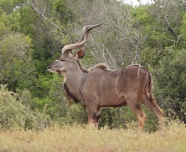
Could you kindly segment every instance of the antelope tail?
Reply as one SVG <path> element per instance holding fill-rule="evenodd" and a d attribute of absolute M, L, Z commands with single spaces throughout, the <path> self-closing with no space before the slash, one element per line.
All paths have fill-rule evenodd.
<path fill-rule="evenodd" d="M 154 96 L 152 92 L 152 76 L 149 72 L 148 75 L 148 81 L 146 91 L 147 89 L 147 93 L 149 97 L 150 103 L 156 107 L 157 107 L 157 108 L 162 115 L 163 115 L 164 112 L 163 111 L 157 104 Z"/>
<path fill-rule="evenodd" d="M 154 105 L 156 105 L 156 101 L 152 92 L 152 76 L 149 72 L 148 75 L 148 81 L 146 91 L 147 89 L 147 94 L 148 94 L 150 102 Z"/>

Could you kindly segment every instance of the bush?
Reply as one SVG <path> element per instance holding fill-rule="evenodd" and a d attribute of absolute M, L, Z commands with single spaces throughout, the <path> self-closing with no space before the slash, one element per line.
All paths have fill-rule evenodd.
<path fill-rule="evenodd" d="M 6 86 L 1 85 L 0 96 L 0 124 L 1 129 L 9 129 L 13 127 L 16 127 L 23 128 L 25 124 L 26 116 L 25 118 L 26 113 L 25 108 L 21 103 L 16 101 L 15 94 L 15 93 L 6 90 Z"/>
<path fill-rule="evenodd" d="M 46 115 L 42 113 L 37 112 L 33 112 L 30 108 L 30 107 L 29 103 L 26 103 L 28 99 L 29 102 L 31 98 L 30 95 L 31 94 L 27 91 L 23 91 L 20 95 L 13 92 L 7 90 L 6 85 L 1 85 L 0 88 L 0 129 L 2 129 L 4 130 L 16 128 L 21 129 L 42 129 L 48 125 L 50 125 L 50 118 Z"/>
<path fill-rule="evenodd" d="M 127 107 L 109 108 L 103 108 L 101 114 L 99 126 L 101 127 L 105 127 L 106 126 L 110 128 L 110 129 L 117 128 L 125 128 L 134 129 L 138 128 L 138 121 L 135 115 L 131 109 L 129 108 L 131 107 L 125 106 Z M 142 106 L 143 111 L 144 111 L 147 116 L 147 120 L 145 124 L 145 130 L 149 132 L 154 131 L 156 131 L 158 128 L 158 120 L 154 114 L 147 108 L 144 106 Z"/>
<path fill-rule="evenodd" d="M 186 50 L 184 49 L 179 50 L 174 48 L 175 47 L 168 47 L 170 48 L 165 48 L 165 50 L 167 54 L 160 62 L 160 66 L 158 68 L 154 70 L 154 75 L 156 79 L 155 84 L 155 88 L 156 88 L 155 92 L 157 95 L 157 100 L 162 103 L 161 104 L 166 113 L 169 116 L 175 119 L 177 119 L 177 118 L 185 123 L 186 123 L 186 115 L 184 112 L 186 108 L 185 104 L 186 94 L 185 95 L 186 87 L 186 71 L 185 73 L 186 67 L 185 69 L 186 62 L 185 58 L 186 54 Z"/>

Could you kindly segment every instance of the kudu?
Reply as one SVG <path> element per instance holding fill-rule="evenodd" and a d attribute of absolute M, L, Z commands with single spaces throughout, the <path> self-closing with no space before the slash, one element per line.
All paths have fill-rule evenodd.
<path fill-rule="evenodd" d="M 78 59 L 84 58 L 85 51 L 83 47 L 87 40 L 90 30 L 99 26 L 103 24 L 103 22 L 95 25 L 90 25 L 83 27 L 82 32 L 82 36 L 80 40 L 75 44 L 65 45 L 62 49 L 62 53 L 60 58 L 55 61 L 48 67 L 48 71 L 53 72 L 57 72 L 63 75 L 65 83 L 65 87 L 70 95 L 74 98 L 83 101 L 87 108 L 88 112 L 88 124 L 93 124 L 97 126 L 100 115 L 100 111 L 101 107 L 118 107 L 128 105 L 136 115 L 139 123 L 139 129 L 143 131 L 144 124 L 146 120 L 146 116 L 140 106 L 141 103 L 148 107 L 159 119 L 162 125 L 164 124 L 163 117 L 163 111 L 158 106 L 152 93 L 152 79 L 151 75 L 147 69 L 140 65 L 130 65 L 124 68 L 115 71 L 109 70 L 108 66 L 104 64 L 99 64 L 95 66 L 88 70 L 84 69 L 81 65 Z M 74 54 L 72 53 L 72 49 L 80 49 Z"/>

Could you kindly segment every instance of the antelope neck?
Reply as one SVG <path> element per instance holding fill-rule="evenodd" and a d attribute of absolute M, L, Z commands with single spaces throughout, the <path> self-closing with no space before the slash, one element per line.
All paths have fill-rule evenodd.
<path fill-rule="evenodd" d="M 81 96 L 82 100 L 84 100 L 83 96 L 81 91 L 82 91 L 83 86 L 85 82 L 86 77 L 86 73 L 83 73 L 83 77 L 81 81 L 80 87 L 79 88 L 79 92 Z"/>
<path fill-rule="evenodd" d="M 72 75 L 73 74 L 69 74 L 69 76 L 67 73 L 67 78 L 66 82 L 67 86 L 70 91 L 76 98 L 81 99 L 83 100 L 82 89 L 84 85 L 86 77 L 86 73 L 80 70 L 76 72 Z"/>

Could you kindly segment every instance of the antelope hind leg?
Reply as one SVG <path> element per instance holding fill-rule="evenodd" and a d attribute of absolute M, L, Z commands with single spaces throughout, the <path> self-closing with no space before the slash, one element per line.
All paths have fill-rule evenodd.
<path fill-rule="evenodd" d="M 164 128 L 165 127 L 164 120 L 163 110 L 157 105 L 155 100 L 153 97 L 151 102 L 149 98 L 147 95 L 144 95 L 142 99 L 142 103 L 152 111 L 157 117 L 158 118 L 162 128 Z"/>
<path fill-rule="evenodd" d="M 141 131 L 142 132 L 144 128 L 144 126 L 146 119 L 146 115 L 143 111 L 139 104 L 140 103 L 135 102 L 137 101 L 133 99 L 127 99 L 127 103 L 135 114 L 138 120 L 139 124 L 139 131 Z"/>

